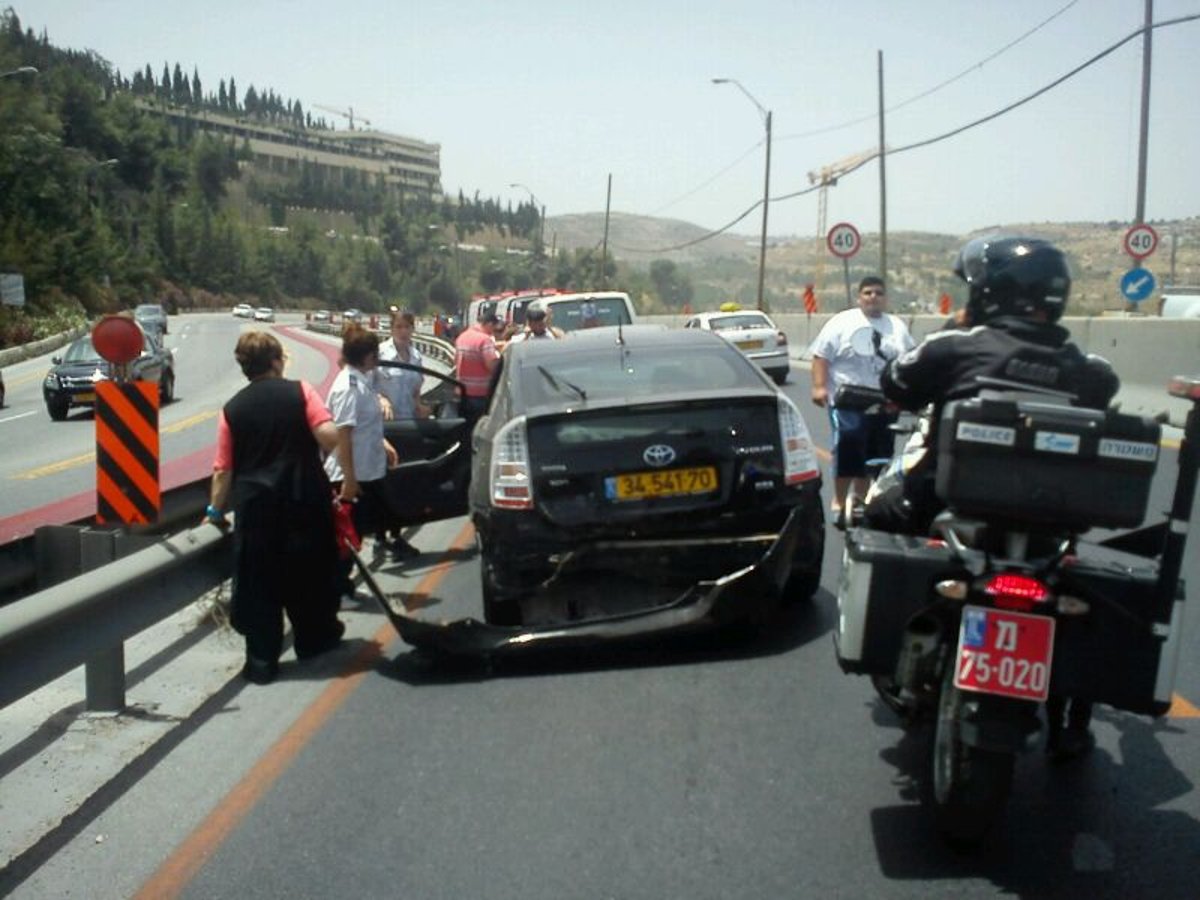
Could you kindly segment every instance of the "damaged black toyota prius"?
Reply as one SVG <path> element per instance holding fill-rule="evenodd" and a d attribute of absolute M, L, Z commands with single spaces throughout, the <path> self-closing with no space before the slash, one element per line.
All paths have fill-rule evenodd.
<path fill-rule="evenodd" d="M 818 588 L 825 539 L 819 468 L 810 434 L 795 404 L 734 347 L 709 332 L 632 326 L 579 331 L 564 339 L 516 342 L 503 353 L 488 408 L 472 434 L 468 509 L 478 537 L 484 620 L 435 623 L 397 613 L 391 617 L 407 642 L 466 652 L 589 641 L 767 618 L 782 600 L 807 600 Z"/>

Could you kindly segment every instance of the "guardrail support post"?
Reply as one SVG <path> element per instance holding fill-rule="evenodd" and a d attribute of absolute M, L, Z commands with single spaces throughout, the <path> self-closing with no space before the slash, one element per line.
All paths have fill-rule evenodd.
<path fill-rule="evenodd" d="M 90 712 L 121 712 L 125 707 L 125 668 L 123 641 L 91 657 L 85 664 L 86 709 Z M 82 571 L 88 571 L 107 564 L 117 557 L 114 532 L 84 530 L 80 535 L 80 562 Z"/>

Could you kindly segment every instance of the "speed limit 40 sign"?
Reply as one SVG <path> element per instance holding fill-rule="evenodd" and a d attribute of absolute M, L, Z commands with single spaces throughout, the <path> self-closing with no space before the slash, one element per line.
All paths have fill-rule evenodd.
<path fill-rule="evenodd" d="M 859 233 L 853 225 L 844 222 L 833 225 L 827 233 L 827 246 L 831 253 L 844 259 L 848 259 L 856 254 L 861 246 L 861 238 Z"/>
<path fill-rule="evenodd" d="M 1158 236 L 1156 232 L 1149 224 L 1139 224 L 1129 228 L 1124 237 L 1124 248 L 1126 253 L 1137 260 L 1143 259 L 1153 254 L 1157 246 Z"/>

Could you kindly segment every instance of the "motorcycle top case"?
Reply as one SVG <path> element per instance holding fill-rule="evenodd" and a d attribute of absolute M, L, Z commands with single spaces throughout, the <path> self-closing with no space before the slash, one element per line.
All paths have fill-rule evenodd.
<path fill-rule="evenodd" d="M 845 672 L 857 674 L 891 675 L 895 672 L 906 626 L 911 618 L 930 603 L 935 582 L 961 571 L 951 551 L 944 543 L 927 538 L 856 528 L 847 533 L 838 596 L 839 620 L 835 643 L 839 665 Z"/>
<path fill-rule="evenodd" d="M 1144 518 L 1158 457 L 1159 425 L 1147 418 L 1036 401 L 984 398 L 975 398 L 947 403 L 939 423 L 936 491 L 939 498 L 958 513 L 1075 530 L 1096 527 L 1118 528 L 1139 526 Z"/>

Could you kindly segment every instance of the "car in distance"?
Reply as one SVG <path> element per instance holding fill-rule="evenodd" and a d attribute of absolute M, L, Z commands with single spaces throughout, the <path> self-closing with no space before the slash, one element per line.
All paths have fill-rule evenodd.
<path fill-rule="evenodd" d="M 250 304 L 244 303 L 239 303 L 232 308 L 232 316 L 240 318 L 253 318 L 254 313 L 254 309 Z"/>
<path fill-rule="evenodd" d="M 685 328 L 712 331 L 729 342 L 764 369 L 776 383 L 781 385 L 786 382 L 790 369 L 787 336 L 775 324 L 766 313 L 755 310 L 723 310 L 697 314 L 689 318 L 685 324 Z"/>
<path fill-rule="evenodd" d="M 2 371 L 0 371 L 0 409 L 5 405 L 6 393 L 5 383 L 4 383 Z"/>
<path fill-rule="evenodd" d="M 145 331 L 160 335 L 168 334 L 168 316 L 163 306 L 159 304 L 139 304 L 134 311 L 134 318 Z"/>
<path fill-rule="evenodd" d="M 312 321 L 320 323 L 327 323 L 331 321 L 331 314 L 329 310 L 321 309 L 313 313 Z"/>
<path fill-rule="evenodd" d="M 620 292 L 592 292 L 547 295 L 533 300 L 526 305 L 525 310 L 538 307 L 546 310 L 552 325 L 561 331 L 566 332 L 608 326 L 626 326 L 637 322 L 636 312 L 628 294 Z"/>
<path fill-rule="evenodd" d="M 275 317 L 274 310 L 269 307 L 260 307 L 254 310 L 253 317 L 254 321 L 261 322 L 275 322 Z"/>
<path fill-rule="evenodd" d="M 343 318 L 346 323 L 353 322 L 361 322 L 364 317 L 362 312 L 355 308 L 351 308 L 344 311 Z"/>
<path fill-rule="evenodd" d="M 72 408 L 93 406 L 96 398 L 96 383 L 111 379 L 111 364 L 102 358 L 95 349 L 90 334 L 79 338 L 70 344 L 62 355 L 53 357 L 53 365 L 43 381 L 43 394 L 49 415 L 55 421 L 64 420 Z M 143 333 L 143 352 L 130 365 L 130 376 L 132 380 L 150 381 L 158 384 L 160 403 L 164 405 L 174 399 L 175 378 L 173 352 L 163 346 L 157 334 L 151 333 L 139 325 Z"/>

